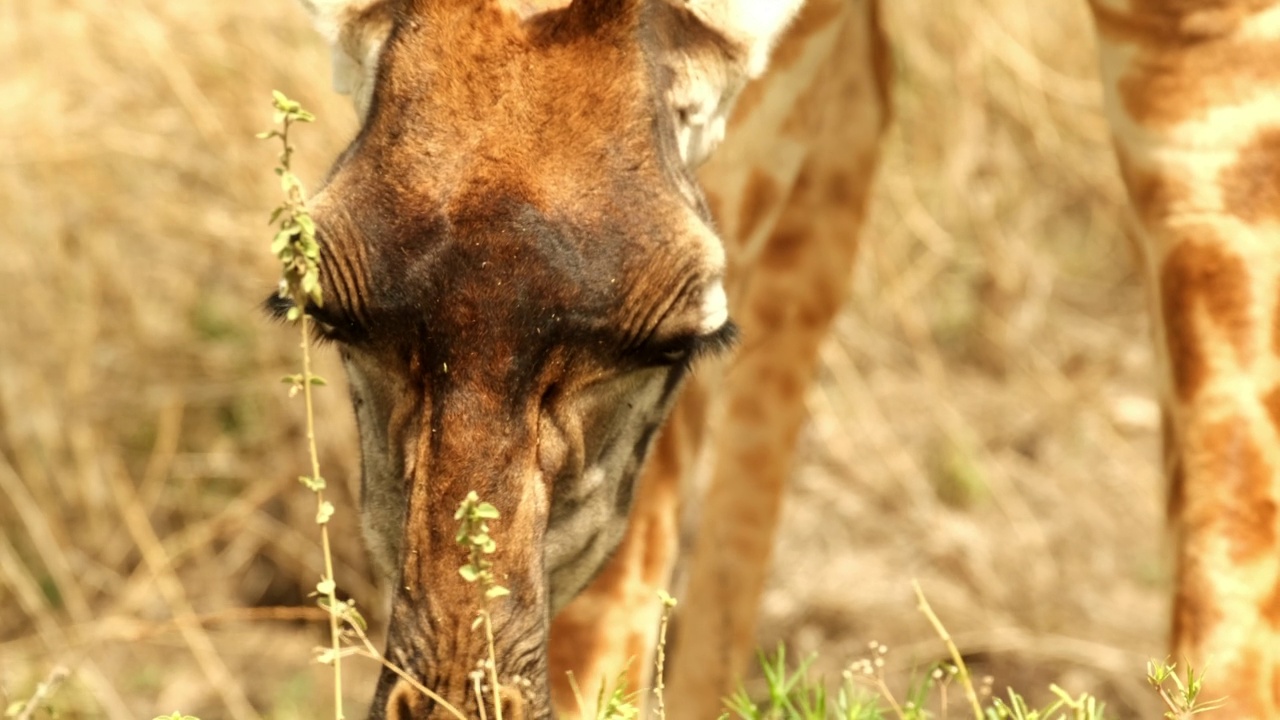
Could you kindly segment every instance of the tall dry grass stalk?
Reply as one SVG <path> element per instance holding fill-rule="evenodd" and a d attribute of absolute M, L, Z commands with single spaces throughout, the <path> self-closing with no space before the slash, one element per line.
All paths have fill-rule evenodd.
<path fill-rule="evenodd" d="M 277 277 L 262 222 L 277 196 L 270 148 L 252 138 L 270 119 L 260 100 L 279 87 L 324 118 L 305 132 L 299 174 L 312 184 L 355 129 L 348 103 L 328 90 L 328 56 L 296 3 L 12 0 L 0 6 L 0 309 L 0 608 L 0 700 L 22 697 L 61 662 L 73 673 L 54 697 L 65 717 L 137 718 L 176 708 L 208 717 L 314 717 L 331 711 L 307 651 L 323 638 L 324 613 L 269 609 L 302 604 L 320 572 L 312 498 L 296 489 L 302 444 L 302 410 L 281 395 L 276 380 L 294 367 L 295 338 L 266 322 L 258 307 Z M 918 576 L 964 652 L 981 654 L 985 670 L 1091 684 L 1115 709 L 1151 714 L 1140 670 L 1146 654 L 1160 654 L 1165 573 L 1158 551 L 1160 498 L 1142 297 L 1123 242 L 1121 201 L 1094 82 L 1092 48 L 1083 3 L 1027 3 L 1020 0 L 885 1 L 895 43 L 897 110 L 850 305 L 824 358 L 761 632 L 766 647 L 781 639 L 833 659 L 875 637 L 906 659 L 932 640 L 912 609 L 908 576 Z M 319 441 L 335 505 L 354 508 L 358 473 L 349 410 L 339 387 L 318 397 Z M 336 574 L 378 624 L 377 593 L 358 540 L 355 511 L 334 516 Z M 350 703 L 364 703 L 378 668 L 353 662 Z M 319 374 L 340 378 L 332 353 L 321 353 Z"/>

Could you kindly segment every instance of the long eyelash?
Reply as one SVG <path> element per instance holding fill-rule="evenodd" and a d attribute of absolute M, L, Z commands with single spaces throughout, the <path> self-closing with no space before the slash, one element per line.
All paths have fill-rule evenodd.
<path fill-rule="evenodd" d="M 351 342 L 362 336 L 363 329 L 347 320 L 328 316 L 323 309 L 310 308 L 307 313 L 313 321 L 309 323 L 312 339 L 319 347 L 336 342 Z M 294 305 L 290 299 L 282 297 L 278 293 L 274 293 L 263 302 L 263 309 L 274 319 L 284 322 L 289 311 Z M 327 326 L 331 330 L 326 330 L 321 326 Z"/>
<path fill-rule="evenodd" d="M 274 292 L 264 300 L 262 304 L 263 310 L 272 318 L 278 320 L 284 320 L 289 310 L 294 304 L 287 298 L 281 297 L 278 293 Z"/>
<path fill-rule="evenodd" d="M 701 357 L 710 354 L 717 354 L 731 350 L 736 346 L 740 338 L 740 328 L 730 319 L 721 328 L 711 335 L 700 338 L 694 348 L 694 355 Z"/>
<path fill-rule="evenodd" d="M 690 370 L 701 358 L 718 355 L 730 349 L 738 342 L 739 329 L 731 320 L 711 335 L 680 338 L 662 349 L 655 355 L 662 356 L 681 356 L 675 363 L 681 366 L 683 370 Z"/>
<path fill-rule="evenodd" d="M 335 335 L 321 327 L 322 323 L 312 316 L 312 321 L 309 325 L 311 338 L 317 347 L 323 347 L 339 341 Z"/>

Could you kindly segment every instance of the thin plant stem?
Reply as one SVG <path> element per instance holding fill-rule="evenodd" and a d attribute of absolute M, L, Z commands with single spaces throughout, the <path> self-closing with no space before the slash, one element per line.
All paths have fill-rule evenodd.
<path fill-rule="evenodd" d="M 571 670 L 566 673 L 571 690 L 575 699 L 577 708 L 584 717 L 586 716 L 586 702 L 582 694 L 579 686 L 576 680 L 576 677 Z"/>
<path fill-rule="evenodd" d="M 278 138 L 282 146 L 276 173 L 280 177 L 285 197 L 284 202 L 271 215 L 271 224 L 280 219 L 278 231 L 272 243 L 272 250 L 283 263 L 280 295 L 291 300 L 292 305 L 287 314 L 287 319 L 299 321 L 300 341 L 303 365 L 302 374 L 286 379 L 294 382 L 290 397 L 300 386 L 304 397 L 306 434 L 311 470 L 310 478 L 299 478 L 315 493 L 317 510 L 316 521 L 320 528 L 324 572 L 317 589 L 329 610 L 331 649 L 324 659 L 332 663 L 334 676 L 334 720 L 345 720 L 342 696 L 340 621 L 336 614 L 338 606 L 328 523 L 334 509 L 324 498 L 316 441 L 312 385 L 324 382 L 313 374 L 310 353 L 310 318 L 306 312 L 309 298 L 319 305 L 322 301 L 319 276 L 319 247 L 316 241 L 314 222 L 307 212 L 305 191 L 299 179 L 293 174 L 291 163 L 294 151 L 289 135 L 294 122 L 311 122 L 315 117 L 278 91 L 273 91 L 276 121 L 282 125 L 280 130 L 271 130 L 257 135 L 263 139 Z"/>
<path fill-rule="evenodd" d="M 889 704 L 896 717 L 900 720 L 906 720 L 906 716 L 902 707 L 897 701 L 892 691 L 884 680 L 883 673 L 876 676 L 875 686 L 881 695 Z"/>
<path fill-rule="evenodd" d="M 306 420 L 306 433 L 312 478 L 321 478 L 315 433 L 314 411 L 312 392 L 312 377 L 310 351 L 309 316 L 304 312 L 300 318 L 301 345 L 303 361 L 303 390 Z M 337 613 L 331 610 L 329 614 L 330 637 L 333 656 L 335 719 L 344 720 L 342 696 L 341 651 L 341 633 Z M 320 523 L 320 532 L 328 603 L 330 608 L 337 608 L 336 586 L 328 527 L 328 521 Z M 322 488 L 315 491 L 318 513 L 322 513 L 325 501 Z"/>
<path fill-rule="evenodd" d="M 472 676 L 473 682 L 473 688 L 477 703 L 480 715 L 480 720 L 487 720 L 486 712 L 483 698 L 482 681 L 482 674 L 477 674 Z"/>
<path fill-rule="evenodd" d="M 665 690 L 664 685 L 665 651 L 667 632 L 671 612 L 676 603 L 675 599 L 663 591 L 658 594 L 663 606 L 660 620 L 659 633 L 655 659 L 655 684 L 654 691 L 656 702 L 656 714 L 660 720 L 665 720 Z"/>
<path fill-rule="evenodd" d="M 975 720 L 983 720 L 984 716 L 968 670 L 950 634 L 932 609 L 925 597 L 917 579 L 912 582 L 917 597 L 919 610 L 924 614 L 938 635 L 943 641 L 957 669 L 958 678 L 972 709 Z"/>
<path fill-rule="evenodd" d="M 496 667 L 496 655 L 490 614 L 487 609 L 481 610 L 486 637 L 489 659 L 489 668 L 491 676 L 492 693 L 496 720 L 503 720 L 502 705 L 500 698 L 500 689 Z"/>
<path fill-rule="evenodd" d="M 69 676 L 70 672 L 66 667 L 59 665 L 52 670 L 44 681 L 39 683 L 30 698 L 23 703 L 20 710 L 17 714 L 15 720 L 32 720 L 38 711 L 57 689 Z"/>

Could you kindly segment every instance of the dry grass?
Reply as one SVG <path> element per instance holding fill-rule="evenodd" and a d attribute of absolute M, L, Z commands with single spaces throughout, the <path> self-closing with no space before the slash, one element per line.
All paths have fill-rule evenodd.
<path fill-rule="evenodd" d="M 314 180 L 354 128 L 348 104 L 328 91 L 328 58 L 295 3 L 14 0 L 0 10 L 0 209 L 0 658 L 0 702 L 22 697 L 58 663 L 73 671 L 54 701 L 64 717 L 136 718 L 179 709 L 212 717 L 317 717 L 324 673 L 307 662 L 323 635 L 316 612 L 267 609 L 302 602 L 321 568 L 310 496 L 295 483 L 303 463 L 300 414 L 276 380 L 295 365 L 294 335 L 266 323 L 257 307 L 275 278 L 264 219 L 276 196 L 271 147 L 251 137 L 269 124 L 269 90 L 278 86 L 318 113 L 322 123 L 302 129 L 302 176 Z M 1033 9 L 1017 0 L 896 0 L 887 4 L 898 49 L 898 111 L 860 264 L 856 294 L 827 348 L 778 554 L 783 558 L 766 599 L 761 641 L 822 650 L 831 668 L 877 639 L 900 661 L 933 659 L 938 650 L 909 593 L 916 576 L 962 647 L 1002 681 L 1058 681 L 1073 691 L 1096 690 L 1128 715 L 1152 713 L 1141 675 L 1144 656 L 1162 651 L 1166 580 L 1160 545 L 1156 429 L 1141 290 L 1123 239 L 1119 190 L 1092 79 L 1093 55 L 1082 3 L 1052 3 Z M 319 396 L 326 474 L 337 489 L 338 582 L 377 617 L 377 595 L 353 525 L 356 472 L 352 424 L 342 391 Z M 357 666 L 351 708 L 365 701 Z M 320 373 L 338 375 L 328 353 Z"/>

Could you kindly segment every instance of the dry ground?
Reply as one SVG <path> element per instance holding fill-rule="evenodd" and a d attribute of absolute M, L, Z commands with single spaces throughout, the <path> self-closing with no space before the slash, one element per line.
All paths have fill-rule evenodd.
<path fill-rule="evenodd" d="M 277 195 L 271 147 L 251 137 L 269 123 L 268 91 L 279 87 L 318 113 L 321 123 L 300 132 L 302 175 L 314 181 L 354 129 L 350 108 L 328 90 L 328 57 L 294 2 L 161 2 L 157 0 L 12 0 L 0 8 L 0 459 L 0 702 L 21 698 L 58 662 L 74 671 L 54 702 L 63 717 L 135 718 L 180 709 L 213 717 L 253 717 L 318 717 L 323 711 L 325 674 L 307 661 L 321 635 L 315 623 L 261 608 L 301 604 L 320 571 L 310 497 L 294 481 L 303 463 L 298 404 L 287 401 L 277 379 L 295 364 L 294 335 L 263 320 L 257 305 L 274 283 L 264 218 Z M 1082 3 L 1011 0 L 893 0 L 886 5 L 897 50 L 897 111 L 850 302 L 827 346 L 781 537 L 760 631 L 761 644 L 820 651 L 828 673 L 862 654 L 870 639 L 889 644 L 895 668 L 932 660 L 940 651 L 911 600 L 910 580 L 917 577 L 973 662 L 1003 681 L 1098 691 L 1125 717 L 1156 716 L 1141 679 L 1144 658 L 1163 651 L 1168 567 L 1163 554 L 1155 404 L 1142 289 L 1124 239 L 1124 212 L 1093 75 L 1092 38 Z M 341 387 L 320 394 L 325 473 L 339 488 L 339 582 L 376 617 L 380 606 L 354 527 L 355 461 L 352 424 Z M 352 709 L 368 696 L 353 684 Z M 329 353 L 321 372 L 339 375 Z"/>

